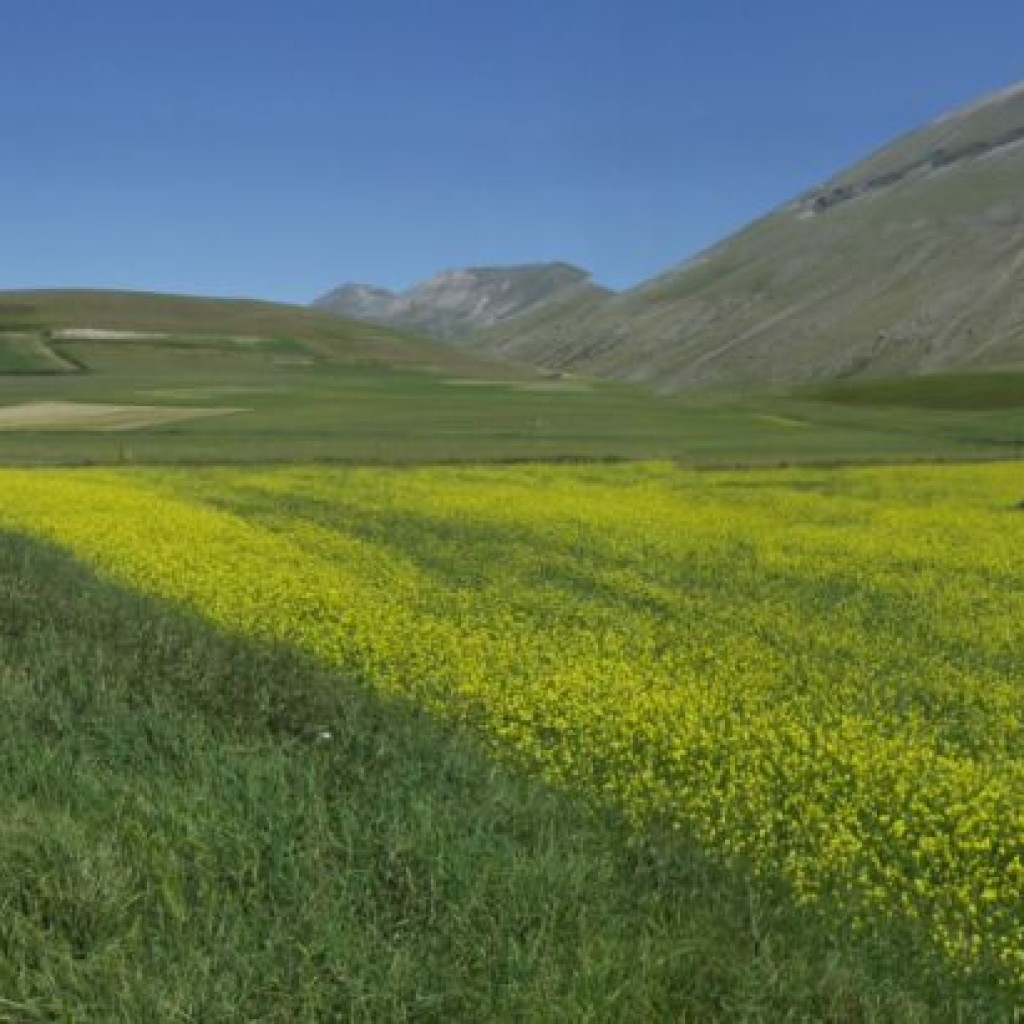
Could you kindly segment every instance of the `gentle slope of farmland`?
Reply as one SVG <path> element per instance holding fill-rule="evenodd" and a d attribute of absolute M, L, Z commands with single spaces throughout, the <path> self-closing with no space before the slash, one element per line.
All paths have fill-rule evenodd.
<path fill-rule="evenodd" d="M 369 362 L 395 367 L 434 369 L 453 373 L 480 372 L 482 367 L 495 365 L 493 361 L 475 359 L 444 346 L 391 329 L 348 319 L 322 310 L 246 299 L 223 299 L 169 294 L 99 290 L 41 290 L 0 293 L 0 339 L 5 332 L 30 332 L 53 340 L 59 354 L 65 346 L 72 352 L 88 340 L 117 342 L 117 336 L 142 348 L 189 344 L 193 356 L 201 356 L 206 349 L 246 350 L 288 352 L 322 361 Z"/>

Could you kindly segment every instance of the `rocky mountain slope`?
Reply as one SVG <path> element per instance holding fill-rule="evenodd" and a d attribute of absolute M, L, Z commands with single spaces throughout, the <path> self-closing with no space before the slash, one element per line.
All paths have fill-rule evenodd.
<path fill-rule="evenodd" d="M 471 268 L 444 272 L 403 292 L 396 293 L 369 285 L 347 284 L 316 300 L 315 307 L 347 316 L 405 329 L 456 342 L 465 339 L 475 331 L 495 326 L 582 297 L 605 297 L 612 293 L 597 286 L 586 271 L 562 262 L 509 267 Z"/>
<path fill-rule="evenodd" d="M 810 380 L 863 376 L 896 376 L 947 370 L 1024 367 L 1024 83 L 948 115 L 890 145 L 685 264 L 636 289 L 610 297 L 591 297 L 481 333 L 476 339 L 481 348 L 542 365 L 647 382 L 665 391 L 710 387 L 786 386 Z"/>

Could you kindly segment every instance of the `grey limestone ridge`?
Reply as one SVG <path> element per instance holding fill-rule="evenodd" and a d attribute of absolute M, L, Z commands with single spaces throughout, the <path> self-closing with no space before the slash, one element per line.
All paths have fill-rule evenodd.
<path fill-rule="evenodd" d="M 980 369 L 1024 368 L 1024 87 L 1023 83 L 951 113 L 898 140 L 688 262 L 639 287 L 617 295 L 585 295 L 486 329 L 472 338 L 481 349 L 554 368 L 647 382 L 662 390 L 787 386 L 815 380 Z"/>
<path fill-rule="evenodd" d="M 543 263 L 522 266 L 473 268 L 445 271 L 407 290 L 397 293 L 364 284 L 346 284 L 315 301 L 317 307 L 348 316 L 414 331 L 453 342 L 466 341 L 475 331 L 508 323 L 520 317 L 585 296 L 606 296 L 610 293 L 596 285 L 587 271 L 563 263 Z"/>

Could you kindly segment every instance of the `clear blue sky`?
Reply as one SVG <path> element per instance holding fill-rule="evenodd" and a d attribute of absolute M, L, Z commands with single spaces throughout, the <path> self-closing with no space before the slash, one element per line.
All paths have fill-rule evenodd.
<path fill-rule="evenodd" d="M 900 133 L 984 93 L 1024 78 L 1024 5 L 1018 0 L 864 0 L 847 4 L 800 0 L 322 0 L 5 0 L 0 25 L 0 288 L 85 285 L 228 294 L 303 301 L 346 279 L 402 286 L 447 267 L 565 259 L 588 267 L 605 283 L 625 287 L 661 271 Z"/>

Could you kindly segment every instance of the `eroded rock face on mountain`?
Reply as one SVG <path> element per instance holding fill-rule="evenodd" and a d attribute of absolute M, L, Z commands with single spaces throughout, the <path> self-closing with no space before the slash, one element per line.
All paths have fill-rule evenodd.
<path fill-rule="evenodd" d="M 458 341 L 479 330 L 495 326 L 581 296 L 609 294 L 594 283 L 589 273 L 566 263 L 551 263 L 509 267 L 474 268 L 446 271 L 405 291 L 398 293 L 367 285 L 347 284 L 318 299 L 315 305 L 341 314 L 399 327 L 452 341 Z"/>

